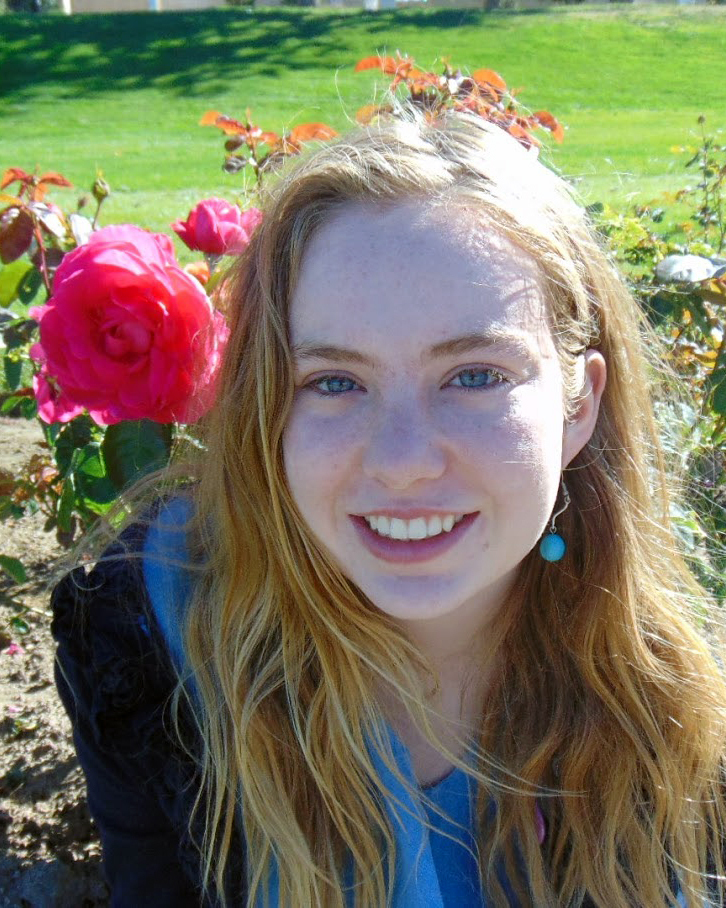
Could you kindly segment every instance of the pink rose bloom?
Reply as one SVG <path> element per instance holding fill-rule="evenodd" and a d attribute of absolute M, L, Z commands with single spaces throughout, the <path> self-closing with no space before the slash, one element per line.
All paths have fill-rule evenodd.
<path fill-rule="evenodd" d="M 210 198 L 199 203 L 190 212 L 186 221 L 177 221 L 172 224 L 172 228 L 190 249 L 197 250 L 209 255 L 235 255 L 241 253 L 248 244 L 252 233 L 262 220 L 262 212 L 255 208 L 250 208 L 244 211 L 220 198 Z"/>
<path fill-rule="evenodd" d="M 63 393 L 54 380 L 48 376 L 47 369 L 44 364 L 40 370 L 33 378 L 32 382 L 40 419 L 49 424 L 58 422 L 63 423 L 68 422 L 83 412 L 83 407 L 72 403 Z M 42 349 L 36 344 L 31 351 L 32 355 L 38 360 L 42 355 Z"/>
<path fill-rule="evenodd" d="M 125 420 L 149 419 L 161 423 L 196 421 L 211 405 L 221 353 L 228 331 L 222 315 L 215 311 L 200 284 L 175 261 L 171 239 L 128 225 L 104 228 L 92 234 L 88 242 L 65 255 L 55 274 L 52 295 L 47 304 L 30 312 L 40 323 L 40 342 L 31 349 L 31 355 L 43 363 L 35 384 L 41 418 L 49 422 L 69 420 L 83 406 L 98 423 L 112 424 Z"/>

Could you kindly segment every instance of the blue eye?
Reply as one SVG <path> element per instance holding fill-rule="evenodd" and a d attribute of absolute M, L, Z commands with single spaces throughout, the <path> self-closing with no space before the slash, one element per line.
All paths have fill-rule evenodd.
<path fill-rule="evenodd" d="M 311 382 L 308 386 L 325 396 L 335 396 L 343 394 L 354 389 L 357 385 L 353 380 L 344 376 L 334 375 L 326 375 Z M 326 383 L 330 384 L 328 391 L 322 387 Z"/>
<path fill-rule="evenodd" d="M 474 368 L 462 370 L 448 383 L 467 391 L 475 391 L 492 387 L 509 382 L 507 378 L 499 371 L 489 368 Z M 329 374 L 313 380 L 304 386 L 323 396 L 343 396 L 361 387 L 352 379 L 342 375 Z M 459 379 L 459 384 L 453 384 Z"/>
<path fill-rule="evenodd" d="M 452 379 L 452 383 L 460 378 L 460 384 L 454 386 L 473 391 L 494 386 L 507 382 L 507 378 L 500 372 L 494 369 L 486 368 L 478 368 L 474 369 L 465 369 L 460 372 Z"/>

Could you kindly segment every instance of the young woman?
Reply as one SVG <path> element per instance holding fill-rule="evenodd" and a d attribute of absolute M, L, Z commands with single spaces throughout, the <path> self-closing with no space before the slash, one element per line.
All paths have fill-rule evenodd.
<path fill-rule="evenodd" d="M 638 311 L 563 183 L 504 132 L 473 117 L 452 114 L 440 122 L 392 121 L 320 149 L 276 186 L 229 295 L 230 337 L 216 405 L 206 425 L 204 458 L 184 468 L 192 483 L 167 487 L 88 575 L 78 568 L 54 593 L 60 692 L 72 718 L 115 906 L 219 904 L 383 908 L 503 905 L 616 907 L 721 904 L 726 687 L 698 622 L 706 603 L 674 550 L 667 487 L 651 408 Z"/>

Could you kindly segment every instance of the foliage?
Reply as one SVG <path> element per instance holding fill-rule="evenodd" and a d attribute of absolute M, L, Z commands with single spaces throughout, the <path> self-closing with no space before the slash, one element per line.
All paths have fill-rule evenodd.
<path fill-rule="evenodd" d="M 722 257 L 726 249 L 726 144 L 706 131 L 704 117 L 699 117 L 700 136 L 698 146 L 673 149 L 688 156 L 683 167 L 698 172 L 698 184 L 662 196 L 658 202 L 618 214 L 597 205 L 600 228 L 608 238 L 615 255 L 630 278 L 632 288 L 665 346 L 666 366 L 682 379 L 688 390 L 688 401 L 669 398 L 660 403 L 660 412 L 671 454 L 679 463 L 685 482 L 684 497 L 693 510 L 675 515 L 695 556 L 701 556 L 702 542 L 706 541 L 711 568 L 706 580 L 721 600 L 726 599 L 726 258 Z"/>
<path fill-rule="evenodd" d="M 542 128 L 549 131 L 557 142 L 563 142 L 564 129 L 551 113 L 542 110 L 528 115 L 521 110 L 515 97 L 516 91 L 508 88 L 502 76 L 490 69 L 479 69 L 468 75 L 450 65 L 449 60 L 444 60 L 442 74 L 420 71 L 412 58 L 399 54 L 395 57 L 377 55 L 362 59 L 355 66 L 355 72 L 378 69 L 391 78 L 390 91 L 391 95 L 403 94 L 407 101 L 422 111 L 433 122 L 446 109 L 471 112 L 501 127 L 526 147 L 539 147 L 540 143 L 531 132 L 536 128 Z M 358 121 L 365 124 L 377 118 L 394 115 L 394 107 L 389 99 L 380 103 L 368 104 L 357 112 Z"/>
<path fill-rule="evenodd" d="M 237 173 L 246 168 L 251 169 L 256 185 L 260 186 L 265 173 L 278 167 L 288 157 L 300 153 L 303 143 L 315 140 L 328 140 L 337 136 L 337 132 L 325 123 L 305 123 L 297 126 L 288 132 L 280 134 L 262 129 L 251 122 L 251 112 L 248 108 L 243 122 L 213 110 L 207 111 L 202 118 L 199 125 L 211 125 L 217 127 L 228 137 L 225 143 L 225 149 L 228 153 L 223 164 L 223 170 L 228 173 Z"/>
<path fill-rule="evenodd" d="M 397 95 L 421 110 L 433 121 L 447 109 L 472 112 L 499 126 L 527 147 L 539 148 L 540 143 L 531 131 L 537 128 L 548 130 L 559 144 L 564 140 L 564 129 L 552 114 L 543 110 L 531 114 L 523 113 L 515 99 L 516 91 L 508 88 L 503 78 L 492 69 L 478 69 L 469 76 L 452 67 L 448 60 L 443 60 L 441 75 L 416 69 L 413 58 L 399 54 L 395 57 L 377 55 L 364 58 L 355 65 L 355 72 L 377 69 L 392 77 L 389 94 L 385 101 L 366 105 L 358 110 L 357 119 L 362 125 L 387 116 L 396 116 L 392 98 Z M 305 142 L 330 140 L 338 133 L 327 124 L 319 122 L 304 123 L 282 134 L 264 130 L 253 122 L 249 108 L 243 122 L 215 110 L 206 111 L 199 125 L 214 125 L 227 136 L 224 147 L 227 153 L 223 166 L 226 173 L 236 173 L 246 169 L 252 171 L 256 187 L 260 187 L 265 173 L 276 170 L 287 157 L 298 154 Z"/>
<path fill-rule="evenodd" d="M 184 426 L 169 421 L 212 391 L 219 346 L 226 335 L 221 314 L 214 310 L 195 274 L 219 265 L 220 255 L 183 271 L 174 260 L 171 239 L 129 226 L 98 229 L 98 212 L 111 191 L 100 175 L 90 191 L 97 203 L 93 219 L 78 211 L 68 214 L 46 198 L 51 187 L 70 188 L 69 180 L 57 173 L 32 174 L 10 167 L 0 181 L 3 191 L 15 186 L 15 193 L 2 192 L 0 218 L 0 293 L 3 351 L 0 412 L 28 419 L 41 418 L 45 443 L 17 475 L 0 472 L 0 520 L 40 511 L 46 518 L 45 525 L 65 547 L 109 510 L 130 482 L 169 461 L 174 440 L 185 436 Z M 18 582 L 24 570 L 17 560 L 3 555 L 0 567 Z M 114 369 L 129 379 L 109 381 Z M 196 370 L 191 357 L 200 361 Z"/>

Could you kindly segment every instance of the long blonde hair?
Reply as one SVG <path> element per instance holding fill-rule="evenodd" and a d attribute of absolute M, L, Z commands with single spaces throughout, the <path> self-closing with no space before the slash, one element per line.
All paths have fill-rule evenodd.
<path fill-rule="evenodd" d="M 715 871 L 719 873 L 726 811 L 721 787 L 726 739 L 724 679 L 695 623 L 705 600 L 677 554 L 670 527 L 668 487 L 652 411 L 640 313 L 563 182 L 502 131 L 474 117 L 453 114 L 433 125 L 415 117 L 378 124 L 316 151 L 281 179 L 265 203 L 265 219 L 237 267 L 228 309 L 231 331 L 216 404 L 205 428 L 206 451 L 195 489 L 194 551 L 203 566 L 186 616 L 186 655 L 197 693 L 194 704 L 201 740 L 204 882 L 222 889 L 236 822 L 244 834 L 249 906 L 263 893 L 273 861 L 278 865 L 281 905 L 344 907 L 345 866 L 353 867 L 356 907 L 380 908 L 390 903 L 396 843 L 377 788 L 370 750 L 382 717 L 372 690 L 381 680 L 396 690 L 427 737 L 435 740 L 421 691 L 427 667 L 420 652 L 340 571 L 303 523 L 286 483 L 281 447 L 293 393 L 287 314 L 302 256 L 314 231 L 344 205 L 359 201 L 384 205 L 414 198 L 463 202 L 541 264 L 569 401 L 576 395 L 576 356 L 589 346 L 602 351 L 609 377 L 593 438 L 566 471 L 573 504 L 560 520 L 570 550 L 561 564 L 547 564 L 534 551 L 527 556 L 499 620 L 498 672 L 488 693 L 476 762 L 458 764 L 480 782 L 478 847 L 483 886 L 494 905 L 509 904 L 495 869 L 502 861 L 523 905 L 549 906 L 591 903 L 609 908 L 671 905 L 676 878 L 691 905 L 701 904 Z M 549 834 L 540 846 L 532 820 L 536 793 L 548 820 Z"/>

